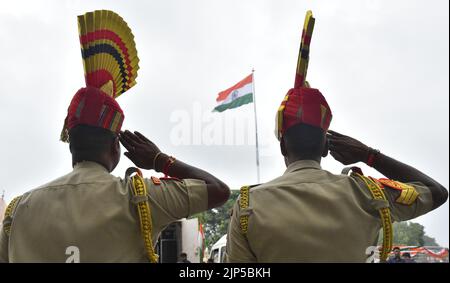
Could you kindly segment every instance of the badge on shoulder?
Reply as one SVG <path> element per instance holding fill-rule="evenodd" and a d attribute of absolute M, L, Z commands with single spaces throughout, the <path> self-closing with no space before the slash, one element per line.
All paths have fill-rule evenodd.
<path fill-rule="evenodd" d="M 152 176 L 151 179 L 154 185 L 161 185 L 161 181 L 158 177 Z"/>
<path fill-rule="evenodd" d="M 378 181 L 385 186 L 396 190 L 401 191 L 400 195 L 396 200 L 396 202 L 401 204 L 408 205 L 412 205 L 416 200 L 419 195 L 419 194 L 413 186 L 400 182 L 391 180 L 389 179 L 379 179 Z"/>

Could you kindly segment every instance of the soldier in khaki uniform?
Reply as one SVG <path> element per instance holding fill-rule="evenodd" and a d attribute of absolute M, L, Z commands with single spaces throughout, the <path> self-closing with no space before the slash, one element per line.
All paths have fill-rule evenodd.
<path fill-rule="evenodd" d="M 300 88 L 290 90 L 280 106 L 277 118 L 277 134 L 287 168 L 283 175 L 267 183 L 251 187 L 242 187 L 240 196 L 233 209 L 229 228 L 226 255 L 228 262 L 365 262 L 377 244 L 380 228 L 383 228 L 384 239 L 380 257 L 382 262 L 392 247 L 392 221 L 402 221 L 411 219 L 424 214 L 438 207 L 446 201 L 448 196 L 447 190 L 434 180 L 417 170 L 368 147 L 354 139 L 332 131 L 327 131 L 332 117 L 330 109 L 325 99 L 317 89 Z M 346 165 L 361 162 L 365 162 L 390 179 L 376 179 L 363 176 L 361 171 L 354 167 L 351 175 L 335 175 L 321 168 L 320 160 L 329 152 L 337 160 Z"/>
<path fill-rule="evenodd" d="M 115 100 L 97 88 L 87 87 L 79 90 L 72 100 L 66 121 L 69 132 L 70 147 L 73 163 L 73 171 L 68 174 L 29 192 L 13 200 L 7 209 L 0 236 L 0 262 L 157 262 L 157 256 L 153 250 L 160 233 L 171 222 L 220 205 L 228 199 L 229 189 L 225 184 L 210 174 L 163 154 L 155 145 L 138 132 L 119 132 L 123 119 L 123 112 Z M 120 161 L 120 141 L 128 151 L 124 154 L 142 169 L 153 169 L 175 178 L 142 178 L 140 171 L 136 169 L 129 170 L 123 179 L 109 174 Z M 139 174 L 129 176 L 133 171 Z"/>

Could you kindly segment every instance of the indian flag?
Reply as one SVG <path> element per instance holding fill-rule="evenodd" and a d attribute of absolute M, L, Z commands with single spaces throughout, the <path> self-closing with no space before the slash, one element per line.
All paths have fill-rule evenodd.
<path fill-rule="evenodd" d="M 235 85 L 219 93 L 216 100 L 219 104 L 215 107 L 213 111 L 222 112 L 228 109 L 232 109 L 253 102 L 253 74 L 251 74 Z"/>
<path fill-rule="evenodd" d="M 203 263 L 204 261 L 204 253 L 206 245 L 205 242 L 205 236 L 202 223 L 200 222 L 199 222 L 198 241 L 198 251 L 200 261 L 198 262 Z"/>

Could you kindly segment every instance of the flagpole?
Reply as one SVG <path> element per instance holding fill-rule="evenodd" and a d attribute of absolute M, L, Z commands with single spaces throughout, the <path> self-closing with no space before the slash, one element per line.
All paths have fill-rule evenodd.
<path fill-rule="evenodd" d="M 256 150 L 256 157 L 257 177 L 257 182 L 259 185 L 260 181 L 260 168 L 259 151 L 258 132 L 257 122 L 256 103 L 255 84 L 255 79 L 254 74 L 255 70 L 253 68 L 252 71 L 252 84 L 253 100 L 254 110 L 255 130 Z"/>

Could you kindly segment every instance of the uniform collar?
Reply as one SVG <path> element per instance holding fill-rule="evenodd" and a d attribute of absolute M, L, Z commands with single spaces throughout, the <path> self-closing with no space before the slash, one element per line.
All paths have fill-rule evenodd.
<path fill-rule="evenodd" d="M 102 165 L 98 163 L 91 161 L 81 161 L 83 162 L 79 162 L 74 166 L 73 170 L 75 171 L 87 169 L 88 170 L 98 170 L 103 171 L 109 173 L 107 169 Z"/>
<path fill-rule="evenodd" d="M 320 163 L 314 160 L 299 160 L 290 164 L 287 168 L 284 174 L 291 173 L 295 171 L 296 171 L 304 169 L 321 169 Z"/>

